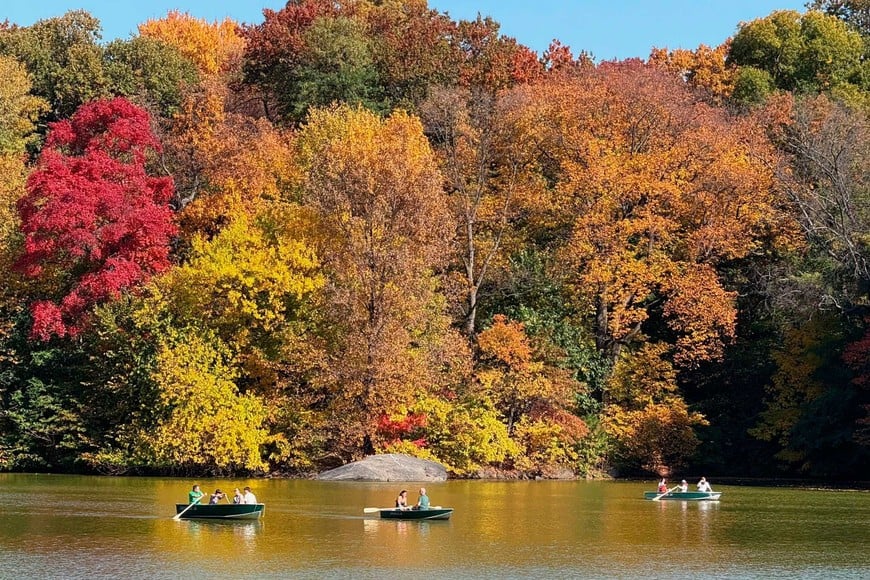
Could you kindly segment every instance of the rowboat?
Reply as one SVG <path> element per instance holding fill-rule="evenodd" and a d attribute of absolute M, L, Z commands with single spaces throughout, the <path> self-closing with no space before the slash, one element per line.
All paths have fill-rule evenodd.
<path fill-rule="evenodd" d="M 261 503 L 255 504 L 197 504 L 192 506 L 189 504 L 176 504 L 176 518 L 180 515 L 180 519 L 259 519 L 264 513 L 265 505 Z"/>
<path fill-rule="evenodd" d="M 453 508 L 432 508 L 428 509 L 409 509 L 405 510 L 395 509 L 383 509 L 379 510 L 380 516 L 383 519 L 410 520 L 448 520 L 453 511 Z"/>
<path fill-rule="evenodd" d="M 691 492 L 681 492 L 671 491 L 662 495 L 658 492 L 644 492 L 645 499 L 650 500 L 666 500 L 689 501 L 718 501 L 723 492 L 701 492 L 697 491 Z"/>

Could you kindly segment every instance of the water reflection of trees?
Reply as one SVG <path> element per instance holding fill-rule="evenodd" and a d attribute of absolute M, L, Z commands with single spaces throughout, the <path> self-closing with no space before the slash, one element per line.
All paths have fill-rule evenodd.
<path fill-rule="evenodd" d="M 199 554 L 225 554 L 230 555 L 244 553 L 252 554 L 256 552 L 258 535 L 263 531 L 265 524 L 261 521 L 184 520 L 177 525 L 186 527 L 186 535 L 193 540 L 198 548 L 195 552 Z"/>
<path fill-rule="evenodd" d="M 657 501 L 659 511 L 663 514 L 678 516 L 660 518 L 659 523 L 665 526 L 662 537 L 669 538 L 682 543 L 704 543 L 710 540 L 711 519 L 719 506 L 719 502 L 705 501 Z"/>

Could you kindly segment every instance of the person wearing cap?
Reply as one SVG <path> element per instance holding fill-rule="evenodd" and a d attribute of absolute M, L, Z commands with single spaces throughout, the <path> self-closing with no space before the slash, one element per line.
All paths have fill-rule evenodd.
<path fill-rule="evenodd" d="M 402 489 L 395 502 L 395 508 L 402 510 L 408 509 L 407 500 L 407 490 Z"/>
<path fill-rule="evenodd" d="M 209 504 L 218 504 L 226 495 L 218 488 L 212 495 L 211 493 Z"/>
<path fill-rule="evenodd" d="M 687 480 L 683 479 L 680 484 L 679 487 L 679 492 L 684 493 L 688 492 L 688 485 Z"/>

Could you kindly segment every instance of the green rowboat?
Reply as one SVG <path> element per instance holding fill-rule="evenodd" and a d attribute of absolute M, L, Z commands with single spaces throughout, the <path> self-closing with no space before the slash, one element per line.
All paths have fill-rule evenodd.
<path fill-rule="evenodd" d="M 453 508 L 431 508 L 429 509 L 409 509 L 405 510 L 395 509 L 383 509 L 379 511 L 381 519 L 412 520 L 448 520 L 453 511 Z"/>
<path fill-rule="evenodd" d="M 674 491 L 663 494 L 656 492 L 644 492 L 644 498 L 648 500 L 666 500 L 689 501 L 718 501 L 723 492 L 678 492 Z"/>
<path fill-rule="evenodd" d="M 181 514 L 179 519 L 243 519 L 247 520 L 258 519 L 263 515 L 265 507 L 261 502 L 257 504 L 196 504 L 191 507 L 190 504 L 176 504 L 176 515 Z"/>

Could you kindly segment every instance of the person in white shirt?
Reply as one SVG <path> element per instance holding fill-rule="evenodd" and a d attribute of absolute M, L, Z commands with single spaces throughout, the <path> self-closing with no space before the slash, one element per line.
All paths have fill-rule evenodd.
<path fill-rule="evenodd" d="M 243 496 L 243 503 L 248 504 L 254 504 L 258 503 L 256 497 L 253 493 L 250 487 L 245 486 Z"/>
<path fill-rule="evenodd" d="M 697 484 L 697 490 L 700 492 L 711 492 L 712 490 L 710 485 L 703 476 Z"/>
<path fill-rule="evenodd" d="M 688 484 L 686 480 L 682 480 L 679 486 L 679 492 L 684 493 L 688 492 Z"/>

